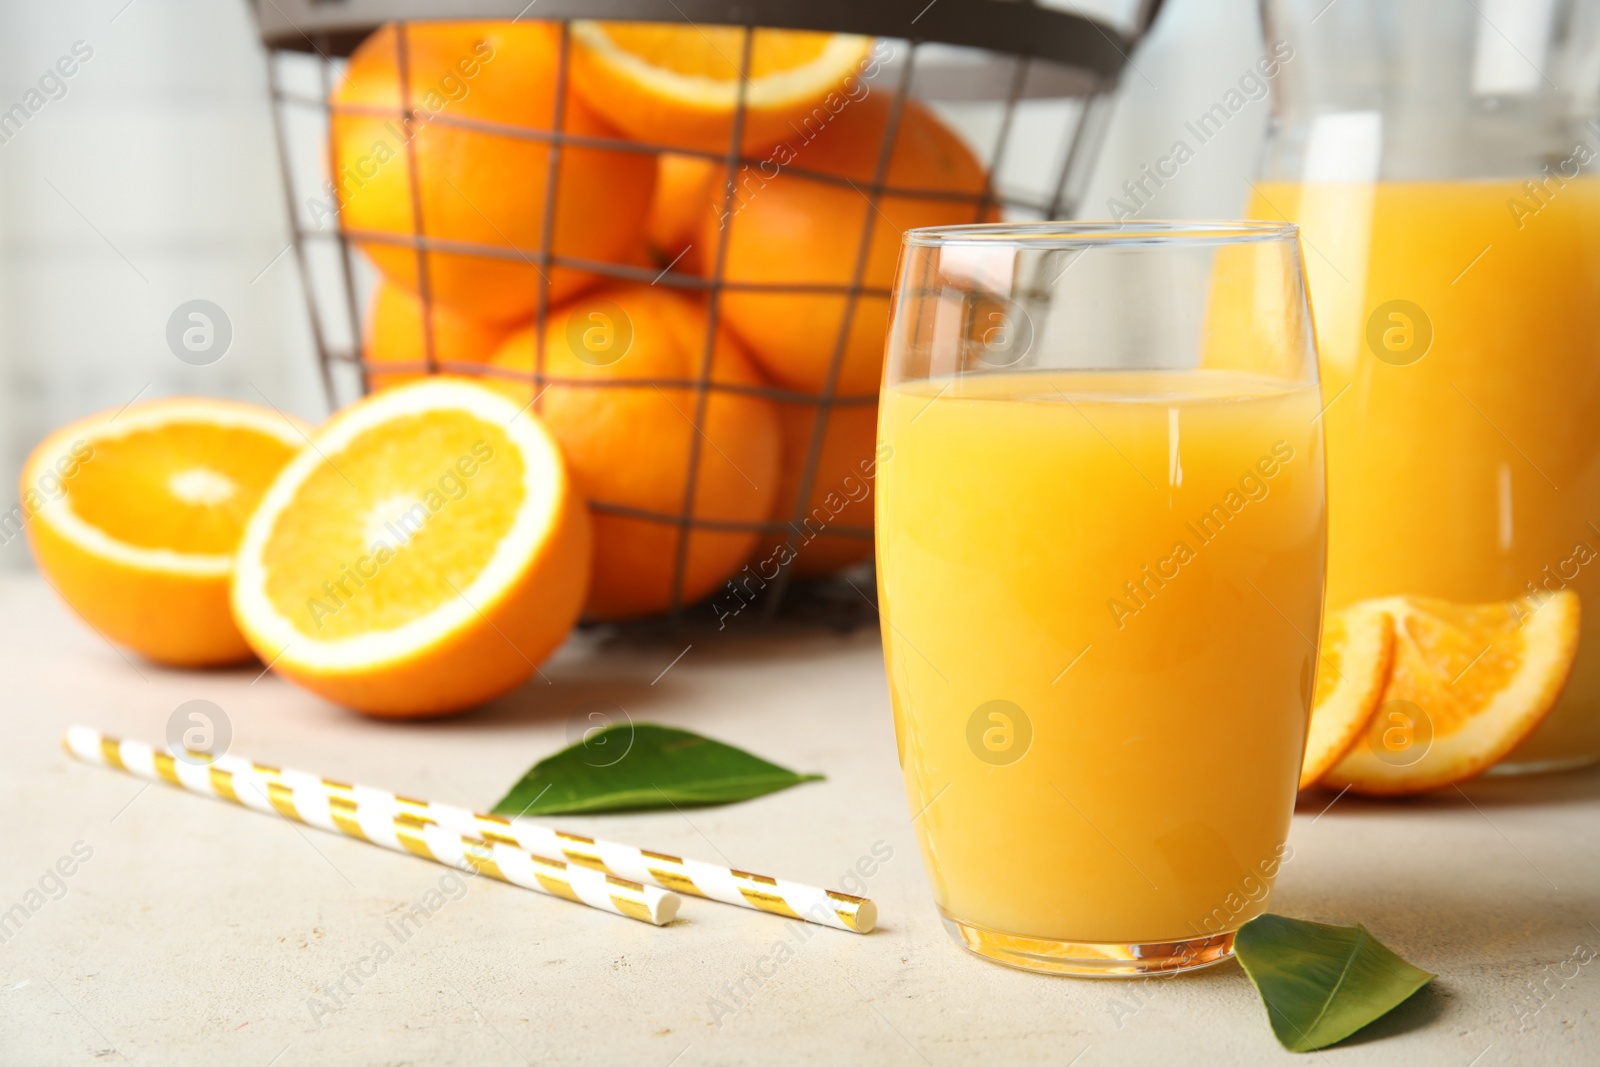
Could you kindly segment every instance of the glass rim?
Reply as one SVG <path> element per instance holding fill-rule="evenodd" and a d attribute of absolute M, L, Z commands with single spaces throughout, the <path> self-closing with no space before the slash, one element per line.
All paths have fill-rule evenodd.
<path fill-rule="evenodd" d="M 979 223 L 915 228 L 904 232 L 903 241 L 907 246 L 934 247 L 949 245 L 976 245 L 1051 248 L 1080 248 L 1111 245 L 1220 244 L 1247 243 L 1296 239 L 1299 227 L 1291 222 L 1263 220 L 1180 220 L 1160 219 L 1132 221 L 1097 220 Z"/>

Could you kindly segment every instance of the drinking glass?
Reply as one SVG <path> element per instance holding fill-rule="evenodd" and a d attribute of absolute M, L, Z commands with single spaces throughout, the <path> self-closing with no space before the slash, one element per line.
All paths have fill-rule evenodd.
<path fill-rule="evenodd" d="M 1236 928 L 1262 910 L 1283 862 L 1313 692 L 1323 594 L 1326 532 L 1324 466 L 1316 355 L 1296 228 L 1280 222 L 965 225 L 907 232 L 896 285 L 881 400 L 876 552 L 886 667 L 911 814 L 939 909 L 951 934 L 973 953 L 1025 969 L 1077 975 L 1130 975 L 1197 968 L 1229 957 Z"/>

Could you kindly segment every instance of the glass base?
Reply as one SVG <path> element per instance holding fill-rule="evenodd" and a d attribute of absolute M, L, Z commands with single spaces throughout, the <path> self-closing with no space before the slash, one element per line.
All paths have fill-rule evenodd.
<path fill-rule="evenodd" d="M 980 957 L 1015 968 L 1033 972 L 1082 977 L 1135 977 L 1156 974 L 1174 974 L 1210 966 L 1233 957 L 1233 932 L 1185 940 L 1140 944 L 1072 942 L 1007 934 L 979 927 L 940 913 L 946 929 L 961 946 Z"/>
<path fill-rule="evenodd" d="M 1600 761 L 1600 755 L 1582 755 L 1584 756 L 1501 763 L 1492 767 L 1486 772 L 1486 776 L 1501 777 L 1551 773 L 1573 770 L 1588 766 Z"/>

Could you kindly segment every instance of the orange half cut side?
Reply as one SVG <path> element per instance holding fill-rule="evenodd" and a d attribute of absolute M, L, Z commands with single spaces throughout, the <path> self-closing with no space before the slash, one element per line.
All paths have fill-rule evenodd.
<path fill-rule="evenodd" d="M 104 637 L 158 663 L 189 668 L 248 661 L 252 652 L 232 620 L 227 594 L 234 553 L 249 515 L 275 476 L 305 444 L 307 430 L 295 420 L 271 409 L 213 399 L 172 397 L 90 415 L 50 434 L 28 457 L 21 476 L 21 509 L 39 569 L 72 608 Z"/>
<path fill-rule="evenodd" d="M 590 519 L 555 443 L 535 414 L 476 382 L 441 375 L 375 394 L 336 415 L 270 487 L 244 533 L 233 588 L 234 614 L 258 655 L 287 677 L 337 703 L 377 716 L 422 716 L 462 710 L 507 692 L 528 679 L 571 630 L 586 595 L 591 553 Z"/>

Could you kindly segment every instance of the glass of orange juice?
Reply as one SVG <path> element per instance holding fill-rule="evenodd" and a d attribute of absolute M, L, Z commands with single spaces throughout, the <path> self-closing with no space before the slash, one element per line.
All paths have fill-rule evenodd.
<path fill-rule="evenodd" d="M 940 913 L 957 941 L 978 955 L 1025 969 L 1076 975 L 1132 975 L 1197 968 L 1229 957 L 1235 930 L 1262 909 L 1283 861 L 1310 709 L 1323 597 L 1326 532 L 1324 466 L 1316 356 L 1295 227 L 1280 223 L 998 224 L 909 231 L 895 291 L 880 412 L 876 550 L 886 666 L 910 810 Z"/>

